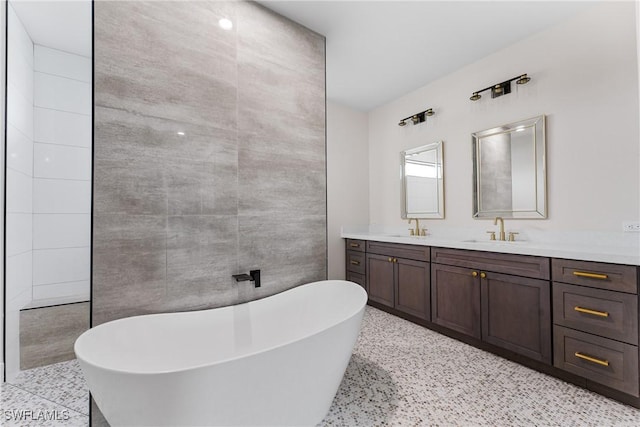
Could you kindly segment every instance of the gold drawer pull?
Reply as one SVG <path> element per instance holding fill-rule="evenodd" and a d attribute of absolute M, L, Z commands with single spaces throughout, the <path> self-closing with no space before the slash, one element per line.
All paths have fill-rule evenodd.
<path fill-rule="evenodd" d="M 478 276 L 478 272 L 474 271 L 471 273 L 472 277 L 476 277 Z"/>
<path fill-rule="evenodd" d="M 480 273 L 480 277 L 484 279 L 485 277 L 486 279 L 486 273 L 482 272 Z"/>
<path fill-rule="evenodd" d="M 604 366 L 609 366 L 609 362 L 606 360 L 604 360 L 588 356 L 579 352 L 575 352 L 574 355 L 579 358 L 599 365 Z"/>
<path fill-rule="evenodd" d="M 601 317 L 609 317 L 609 313 L 608 312 L 589 309 L 577 306 L 576 307 L 575 305 L 574 310 L 581 313 L 589 314 Z"/>
<path fill-rule="evenodd" d="M 589 278 L 604 280 L 608 279 L 608 275 L 604 274 L 592 273 L 578 271 L 574 271 L 573 274 L 575 276 Z"/>
<path fill-rule="evenodd" d="M 360 263 L 361 262 L 352 260 L 349 262 L 353 265 L 360 265 Z"/>
<path fill-rule="evenodd" d="M 350 247 L 356 248 L 360 247 L 360 244 L 358 243 L 350 243 Z"/>

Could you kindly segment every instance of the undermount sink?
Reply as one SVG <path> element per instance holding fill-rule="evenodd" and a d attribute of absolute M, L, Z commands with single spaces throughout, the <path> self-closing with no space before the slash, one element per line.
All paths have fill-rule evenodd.
<path fill-rule="evenodd" d="M 511 241 L 489 240 L 484 240 L 470 239 L 468 240 L 464 240 L 461 242 L 466 243 L 485 243 L 503 245 L 512 245 L 525 244 L 529 242 L 525 241 Z"/>
<path fill-rule="evenodd" d="M 428 236 L 420 236 L 405 234 L 389 234 L 386 236 L 390 237 L 394 237 L 411 238 L 425 238 Z"/>

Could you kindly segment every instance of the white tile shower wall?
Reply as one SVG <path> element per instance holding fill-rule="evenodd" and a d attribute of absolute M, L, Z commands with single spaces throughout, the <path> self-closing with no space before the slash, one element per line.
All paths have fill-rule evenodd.
<path fill-rule="evenodd" d="M 86 214 L 33 214 L 33 249 L 45 249 L 83 247 L 90 247 L 90 233 L 86 232 L 90 229 L 90 216 Z"/>
<path fill-rule="evenodd" d="M 10 59 L 7 78 L 8 129 L 7 136 L 7 147 L 8 151 L 7 166 L 7 237 L 6 245 L 7 253 L 7 290 L 6 294 L 8 310 L 17 310 L 30 301 L 31 293 L 32 234 L 31 228 L 32 212 L 32 190 L 33 170 L 32 165 L 33 140 L 33 44 L 13 8 L 9 6 L 8 23 L 9 34 L 8 55 Z M 17 329 L 19 325 L 7 324 L 7 329 Z M 14 332 L 7 331 L 8 336 Z"/>
<path fill-rule="evenodd" d="M 34 110 L 34 140 L 41 143 L 47 143 L 89 148 L 91 147 L 91 135 L 92 129 L 91 116 L 37 107 Z"/>
<path fill-rule="evenodd" d="M 91 85 L 88 83 L 57 76 L 47 74 L 39 72 L 35 72 L 34 77 L 34 106 L 39 107 L 84 114 L 91 110 Z"/>
<path fill-rule="evenodd" d="M 81 56 L 42 46 L 34 45 L 34 127 L 33 172 L 34 176 L 33 201 L 33 244 L 34 248 L 33 269 L 33 298 L 36 305 L 39 300 L 75 297 L 78 301 L 89 299 L 89 263 L 91 184 L 91 59 Z"/>
<path fill-rule="evenodd" d="M 86 57 L 35 44 L 34 47 L 34 71 L 40 72 L 75 80 L 87 83 L 91 83 L 91 77 L 92 73 L 91 66 L 91 59 Z M 86 109 L 80 112 L 86 115 Z"/>
<path fill-rule="evenodd" d="M 85 280 L 88 280 L 90 276 L 90 248 L 86 247 L 84 248 L 44 249 L 33 250 L 33 257 L 34 265 L 33 282 L 34 286 Z"/>
<path fill-rule="evenodd" d="M 13 169 L 29 176 L 33 176 L 33 142 L 13 125 L 9 125 L 7 129 L 7 165 Z"/>
<path fill-rule="evenodd" d="M 90 289 L 89 280 L 78 281 L 34 286 L 33 291 L 33 296 L 34 304 L 43 305 L 38 302 L 46 302 L 43 300 L 59 303 L 71 302 L 78 299 L 89 300 L 90 296 Z"/>
<path fill-rule="evenodd" d="M 54 144 L 45 144 L 34 142 L 34 178 L 40 178 L 78 180 L 90 181 L 91 177 L 91 167 L 90 162 L 91 154 L 91 150 L 87 148 L 65 146 Z"/>
<path fill-rule="evenodd" d="M 7 243 L 6 252 L 9 257 L 26 253 L 32 250 L 32 213 L 6 213 L 7 237 Z"/>
<path fill-rule="evenodd" d="M 32 290 L 32 234 L 31 230 L 32 210 L 32 190 L 33 170 L 32 166 L 33 138 L 33 43 L 11 5 L 9 5 L 7 19 L 8 38 L 7 57 L 11 59 L 7 71 L 7 147 L 8 157 L 6 161 L 6 207 L 8 232 L 6 236 L 7 253 L 6 264 L 5 323 L 5 339 L 7 347 L 15 350 L 7 354 L 5 362 L 7 377 L 11 378 L 19 369 L 19 310 L 31 302 Z"/>
<path fill-rule="evenodd" d="M 34 191 L 33 212 L 37 214 L 60 214 L 64 213 L 68 214 L 83 213 L 89 215 L 91 207 L 91 181 L 82 181 L 51 179 L 43 179 L 35 178 L 33 185 Z"/>

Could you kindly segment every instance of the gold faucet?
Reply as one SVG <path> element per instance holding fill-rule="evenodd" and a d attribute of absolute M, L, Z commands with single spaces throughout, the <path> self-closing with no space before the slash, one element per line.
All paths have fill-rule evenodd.
<path fill-rule="evenodd" d="M 505 236 L 504 225 L 504 219 L 501 217 L 496 217 L 494 221 L 494 225 L 498 225 L 498 222 L 500 222 L 499 240 L 501 241 L 505 241 L 506 240 Z"/>
<path fill-rule="evenodd" d="M 419 236 L 421 235 L 420 230 L 419 223 L 419 219 L 417 218 L 409 218 L 408 222 L 411 224 L 411 220 L 415 220 L 415 230 L 411 230 L 410 228 L 411 234 L 412 235 Z"/>

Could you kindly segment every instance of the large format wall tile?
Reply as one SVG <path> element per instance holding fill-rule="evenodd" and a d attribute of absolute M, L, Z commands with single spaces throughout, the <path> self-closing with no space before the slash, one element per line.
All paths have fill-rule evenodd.
<path fill-rule="evenodd" d="M 315 140 L 319 135 L 324 137 L 325 117 L 325 90 L 324 81 L 315 82 L 303 74 L 283 66 L 265 61 L 256 55 L 247 53 L 239 57 L 238 66 L 238 108 L 239 114 L 238 131 L 260 134 L 287 139 L 291 143 L 306 143 L 308 139 Z"/>
<path fill-rule="evenodd" d="M 75 341 L 89 326 L 89 302 L 69 304 L 25 310 L 20 312 L 20 368 L 24 370 L 68 360 L 75 359 L 73 346 Z"/>
<path fill-rule="evenodd" d="M 221 16 L 235 15 L 233 2 L 190 2 L 187 8 L 184 2 L 137 2 L 99 2 L 95 4 L 96 25 L 95 30 L 95 51 L 96 105 L 125 109 L 147 115 L 192 123 L 206 124 L 234 130 L 236 122 L 236 56 L 235 33 L 222 30 L 216 23 Z"/>
<path fill-rule="evenodd" d="M 238 263 L 241 272 L 256 268 L 261 270 L 262 288 L 254 289 L 242 287 L 241 297 L 247 300 L 274 294 L 300 284 L 326 279 L 326 214 L 322 212 L 316 215 L 299 215 L 285 213 L 257 215 L 238 215 L 239 233 L 241 237 L 239 246 Z"/>
<path fill-rule="evenodd" d="M 94 215 L 93 278 L 93 290 L 92 297 L 94 326 L 114 319 L 148 312 L 158 311 L 164 299 L 166 287 L 166 216 L 106 215 Z"/>
<path fill-rule="evenodd" d="M 164 177 L 165 173 L 160 163 L 140 158 L 133 158 L 127 161 L 117 160 L 96 160 L 94 166 L 94 212 L 101 214 L 159 215 L 167 215 L 167 203 L 166 186 Z"/>
<path fill-rule="evenodd" d="M 237 272 L 237 254 L 238 248 L 236 215 L 216 216 L 170 216 L 168 220 L 167 247 L 167 305 L 187 307 L 191 309 L 227 305 L 235 301 L 235 282 L 231 276 Z"/>
<path fill-rule="evenodd" d="M 324 150 L 290 150 L 278 140 L 273 140 L 260 136 L 241 134 L 239 141 L 238 170 L 239 214 L 267 214 L 275 212 L 283 212 L 300 215 L 324 215 L 326 211 L 326 183 Z M 317 137 L 316 145 L 323 144 L 324 138 Z"/>
<path fill-rule="evenodd" d="M 191 310 L 233 304 L 273 294 L 307 282 L 326 278 L 326 204 L 324 38 L 256 4 L 247 2 L 95 2 L 95 80 L 93 326 L 117 318 L 146 313 Z M 249 282 L 236 283 L 230 275 L 261 268 L 263 285 L 258 290 Z M 222 16 L 234 21 L 234 29 L 226 33 L 216 23 Z"/>
<path fill-rule="evenodd" d="M 237 134 L 235 130 L 228 130 L 207 125 L 198 125 L 187 122 L 141 115 L 122 110 L 102 107 L 96 107 L 95 125 L 96 129 L 96 138 L 110 142 L 95 146 L 95 159 L 127 161 L 130 159 L 141 158 L 149 159 L 153 158 L 178 159 L 219 162 L 229 164 L 235 164 L 237 156 Z"/>
<path fill-rule="evenodd" d="M 279 15 L 263 7 L 247 2 L 240 2 L 237 9 L 238 21 L 237 29 L 238 33 L 238 46 L 239 56 L 244 52 L 260 55 L 263 61 L 279 64 L 294 70 L 298 70 L 298 74 L 307 78 L 315 80 L 317 84 L 324 84 L 325 74 L 325 38 L 296 23 L 286 19 Z"/>

